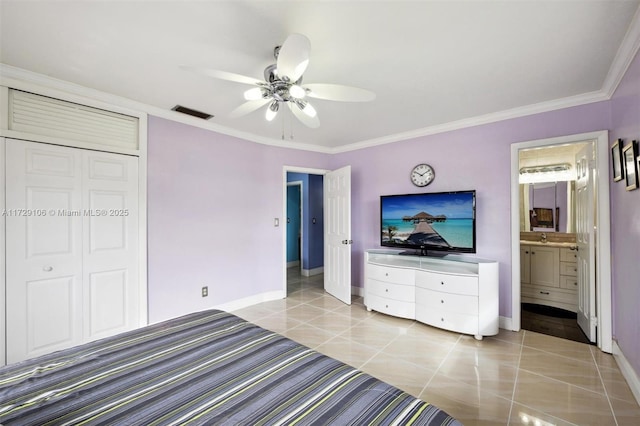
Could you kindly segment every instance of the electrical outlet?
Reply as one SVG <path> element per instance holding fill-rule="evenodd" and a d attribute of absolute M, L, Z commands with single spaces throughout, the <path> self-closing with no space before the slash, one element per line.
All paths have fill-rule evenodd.
<path fill-rule="evenodd" d="M 203 286 L 202 289 L 202 297 L 207 297 L 208 295 L 208 286 Z"/>

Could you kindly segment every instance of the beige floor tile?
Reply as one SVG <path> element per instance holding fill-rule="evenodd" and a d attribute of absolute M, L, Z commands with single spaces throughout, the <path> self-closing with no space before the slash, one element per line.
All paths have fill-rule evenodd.
<path fill-rule="evenodd" d="M 300 325 L 302 322 L 281 313 L 274 313 L 274 314 L 264 317 L 254 321 L 253 322 L 261 327 L 281 334 L 290 329 Z"/>
<path fill-rule="evenodd" d="M 446 359 L 438 371 L 438 373 L 476 388 L 479 393 L 490 393 L 495 394 L 510 400 L 513 395 L 517 373 L 517 357 L 515 361 L 512 356 L 503 356 L 499 354 L 490 355 L 456 348 Z"/>
<path fill-rule="evenodd" d="M 379 350 L 384 348 L 389 345 L 392 341 L 402 333 L 402 329 L 397 327 L 377 325 L 369 321 L 362 321 L 345 330 L 340 335 L 341 337 L 349 339 L 360 344 L 375 348 Z"/>
<path fill-rule="evenodd" d="M 330 311 L 335 310 L 344 306 L 344 303 L 332 296 L 327 294 L 323 294 L 322 297 L 317 298 L 310 301 L 309 303 L 311 306 L 315 306 Z"/>
<path fill-rule="evenodd" d="M 525 346 L 523 348 L 519 368 L 531 372 L 587 389 L 604 395 L 604 388 L 597 368 L 594 361 L 586 362 L 579 359 L 573 359 L 563 356 L 557 355 Z"/>
<path fill-rule="evenodd" d="M 578 425 L 614 425 L 615 421 L 608 401 L 605 395 L 580 388 L 576 386 L 526 371 L 519 370 L 514 397 L 514 401 L 518 403 Z"/>
<path fill-rule="evenodd" d="M 626 380 L 618 368 L 612 368 L 600 367 L 599 370 L 606 390 L 609 397 L 629 402 L 636 402 L 633 394 Z M 638 424 L 640 424 L 639 420 Z"/>
<path fill-rule="evenodd" d="M 529 331 L 527 331 L 524 336 L 523 343 L 524 346 L 535 348 L 544 351 L 569 358 L 580 361 L 589 362 L 593 362 L 593 357 L 591 353 L 590 345 L 584 344 L 556 337 Z"/>
<path fill-rule="evenodd" d="M 262 304 L 258 304 L 234 311 L 232 313 L 248 321 L 255 322 L 260 319 L 274 314 L 275 310 L 262 306 Z"/>
<path fill-rule="evenodd" d="M 441 408 L 460 421 L 466 426 L 484 425 L 488 426 L 507 425 L 511 404 L 510 400 L 501 397 L 487 392 L 481 392 L 475 387 L 456 381 L 437 372 L 426 388 L 421 394 L 420 398 Z"/>
<path fill-rule="evenodd" d="M 435 370 L 429 369 L 384 353 L 381 353 L 376 355 L 362 366 L 361 370 L 386 382 L 391 383 L 395 386 L 416 397 L 418 397 L 430 379 L 434 376 Z"/>
<path fill-rule="evenodd" d="M 437 341 L 433 342 L 426 339 L 420 340 L 404 335 L 400 335 L 382 350 L 387 355 L 402 359 L 427 368 L 435 370 L 440 367 L 452 350 L 456 343 Z"/>
<path fill-rule="evenodd" d="M 282 333 L 285 336 L 301 344 L 314 349 L 330 340 L 336 336 L 336 334 L 321 329 L 308 324 L 301 324 Z"/>
<path fill-rule="evenodd" d="M 361 322 L 362 320 L 353 318 L 344 314 L 333 311 L 329 311 L 313 319 L 309 324 L 314 326 L 331 332 L 335 334 L 340 334 Z"/>
<path fill-rule="evenodd" d="M 297 320 L 304 322 L 312 321 L 315 317 L 316 318 L 328 312 L 323 309 L 307 304 L 303 304 L 290 308 L 286 310 L 287 315 Z"/>
<path fill-rule="evenodd" d="M 636 426 L 640 425 L 640 408 L 637 403 L 633 402 L 625 401 L 611 398 L 610 401 L 613 408 L 617 423 L 617 426 Z"/>
<path fill-rule="evenodd" d="M 356 368 L 360 368 L 362 366 L 375 355 L 379 352 L 378 350 L 369 346 L 363 345 L 354 341 L 338 336 L 319 346 L 315 349 L 320 352 L 343 362 Z"/>
<path fill-rule="evenodd" d="M 522 330 L 518 332 L 511 331 L 509 330 L 499 329 L 499 333 L 497 335 L 484 337 L 483 341 L 488 340 L 499 340 L 508 342 L 516 344 L 522 344 L 526 332 Z"/>
<path fill-rule="evenodd" d="M 526 426 L 576 426 L 574 424 L 552 416 L 548 414 L 520 404 L 514 403 L 512 406 L 509 422 L 509 426 L 521 425 Z"/>
<path fill-rule="evenodd" d="M 362 320 L 367 320 L 377 314 L 375 312 L 371 312 L 366 310 L 363 305 L 352 303 L 352 305 L 344 305 L 333 310 L 333 312 L 344 315 L 347 315 L 355 319 Z"/>

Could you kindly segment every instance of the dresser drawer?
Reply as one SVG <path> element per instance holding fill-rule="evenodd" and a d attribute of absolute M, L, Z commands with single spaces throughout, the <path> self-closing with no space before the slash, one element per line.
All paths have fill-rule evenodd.
<path fill-rule="evenodd" d="M 410 302 L 399 301 L 378 296 L 374 294 L 368 293 L 366 299 L 366 306 L 368 309 L 395 316 L 404 318 L 413 319 L 415 318 L 415 304 Z"/>
<path fill-rule="evenodd" d="M 380 281 L 373 279 L 367 279 L 365 287 L 368 294 L 373 294 L 380 297 L 392 299 L 399 301 L 414 302 L 415 298 L 415 287 L 411 286 L 403 285 Z"/>
<path fill-rule="evenodd" d="M 576 262 L 560 262 L 560 275 L 573 276 L 577 276 L 577 266 Z"/>
<path fill-rule="evenodd" d="M 367 270 L 367 277 L 371 279 L 410 286 L 414 286 L 414 281 L 415 271 L 410 269 L 396 268 L 369 264 L 366 266 Z"/>
<path fill-rule="evenodd" d="M 424 289 L 418 287 L 416 290 L 415 300 L 417 304 L 428 310 L 436 309 L 439 310 L 445 310 L 449 312 L 461 313 L 471 315 L 478 315 L 478 297 L 476 296 L 454 294 Z"/>
<path fill-rule="evenodd" d="M 564 289 L 575 290 L 576 292 L 578 288 L 578 284 L 577 277 L 573 276 L 564 276 L 564 275 L 560 277 L 560 287 Z"/>
<path fill-rule="evenodd" d="M 456 294 L 471 295 L 478 296 L 478 278 L 476 277 L 442 274 L 443 273 L 438 274 L 424 271 L 418 271 L 415 276 L 416 282 L 416 287 L 435 291 L 439 291 Z"/>
<path fill-rule="evenodd" d="M 479 328 L 478 315 L 469 315 L 437 309 L 427 309 L 420 306 L 416 311 L 416 320 L 437 327 L 461 333 L 474 335 L 478 334 Z"/>

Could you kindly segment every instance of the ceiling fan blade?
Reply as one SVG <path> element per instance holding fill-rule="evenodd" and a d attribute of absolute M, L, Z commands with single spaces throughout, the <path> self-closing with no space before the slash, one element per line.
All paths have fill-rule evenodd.
<path fill-rule="evenodd" d="M 272 99 L 261 99 L 257 100 L 253 100 L 246 102 L 242 104 L 236 108 L 229 114 L 229 118 L 237 118 L 248 114 L 256 110 L 269 103 Z"/>
<path fill-rule="evenodd" d="M 309 64 L 310 46 L 310 41 L 306 36 L 299 34 L 291 34 L 285 41 L 278 52 L 277 65 L 278 75 L 282 78 L 286 76 L 292 82 L 296 82 L 303 74 Z"/>
<path fill-rule="evenodd" d="M 313 98 L 336 101 L 353 102 L 366 102 L 374 100 L 376 97 L 375 93 L 364 89 L 349 86 L 334 84 L 323 84 L 307 84 L 303 86 L 307 91 L 307 96 Z"/>
<path fill-rule="evenodd" d="M 219 79 L 240 83 L 253 85 L 257 85 L 263 83 L 263 81 L 250 77 L 239 74 L 208 68 L 200 67 L 185 66 L 181 66 L 181 68 L 203 75 Z"/>
<path fill-rule="evenodd" d="M 291 102 L 287 102 L 291 111 L 298 120 L 308 127 L 313 128 L 317 128 L 321 125 L 317 116 L 311 117 L 306 114 L 297 106 Z"/>

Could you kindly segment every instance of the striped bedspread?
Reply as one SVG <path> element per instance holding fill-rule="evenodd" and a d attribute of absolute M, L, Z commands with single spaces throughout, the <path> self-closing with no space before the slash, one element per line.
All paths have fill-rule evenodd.
<path fill-rule="evenodd" d="M 196 313 L 6 367 L 0 368 L 0 425 L 86 425 L 109 424 L 134 425 L 290 425 L 294 424 L 341 425 L 457 425 L 461 424 L 441 410 L 349 366 L 226 312 L 212 310 Z"/>

